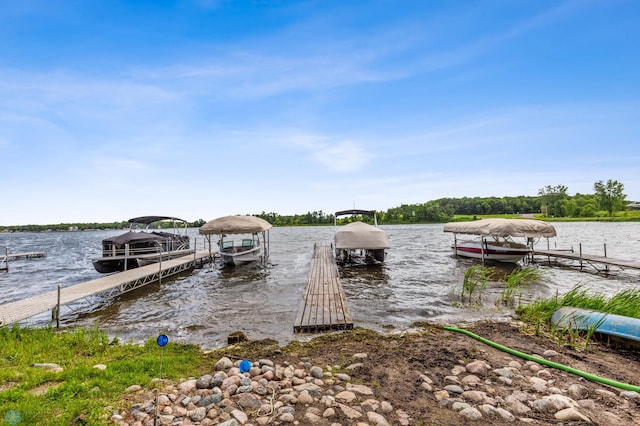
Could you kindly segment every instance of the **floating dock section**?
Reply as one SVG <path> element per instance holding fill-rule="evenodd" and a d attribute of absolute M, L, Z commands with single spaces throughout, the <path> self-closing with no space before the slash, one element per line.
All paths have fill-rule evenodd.
<path fill-rule="evenodd" d="M 353 329 L 353 323 L 346 296 L 341 284 L 338 270 L 331 245 L 319 245 L 315 244 L 314 250 L 303 299 L 299 307 L 294 325 L 294 333 L 300 333 L 321 332 L 325 331 Z"/>
<path fill-rule="evenodd" d="M 580 271 L 586 266 L 591 266 L 599 273 L 609 273 L 611 267 L 622 269 L 640 269 L 640 262 L 631 260 L 624 260 L 607 257 L 606 252 L 606 244 L 604 247 L 604 256 L 584 254 L 582 251 L 582 245 L 580 244 L 579 249 L 577 253 L 572 250 L 543 250 L 535 249 L 532 256 L 541 256 L 546 257 L 551 264 L 551 258 L 575 261 L 579 262 Z"/>
<path fill-rule="evenodd" d="M 9 260 L 41 258 L 46 256 L 46 253 L 42 252 L 37 252 L 15 253 L 9 253 L 6 249 L 4 254 L 0 254 L 0 269 L 8 272 L 9 268 Z"/>
<path fill-rule="evenodd" d="M 189 255 L 113 274 L 94 280 L 62 288 L 25 299 L 0 305 L 0 326 L 6 326 L 48 311 L 52 311 L 52 318 L 60 319 L 60 307 L 69 305 L 96 296 L 103 298 L 114 297 L 154 282 L 160 282 L 163 278 L 178 274 L 209 262 L 213 259 L 209 251 L 203 251 Z"/>

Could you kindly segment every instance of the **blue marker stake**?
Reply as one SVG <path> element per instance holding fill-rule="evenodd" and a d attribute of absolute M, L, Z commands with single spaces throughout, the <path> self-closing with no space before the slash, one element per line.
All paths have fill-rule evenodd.
<path fill-rule="evenodd" d="M 167 344 L 169 340 L 168 336 L 164 334 L 160 334 L 157 338 L 156 342 L 161 349 L 160 362 L 160 374 L 159 379 L 162 380 L 162 364 L 164 348 Z M 154 426 L 157 424 L 158 414 L 158 392 L 156 392 L 156 405 L 155 403 L 156 409 L 154 419 Z"/>

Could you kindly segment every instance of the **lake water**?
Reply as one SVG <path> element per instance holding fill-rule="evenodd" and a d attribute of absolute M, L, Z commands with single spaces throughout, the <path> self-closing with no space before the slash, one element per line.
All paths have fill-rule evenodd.
<path fill-rule="evenodd" d="M 251 339 L 273 338 L 282 343 L 311 336 L 293 334 L 293 325 L 306 283 L 314 242 L 331 242 L 335 228 L 328 227 L 280 227 L 271 229 L 271 255 L 269 265 L 263 268 L 250 266 L 222 270 L 214 266 L 194 270 L 191 274 L 147 286 L 112 300 L 99 300 L 83 307 L 77 312 L 63 313 L 63 327 L 96 325 L 124 341 L 139 341 L 165 333 L 173 340 L 212 348 L 224 345 L 229 332 L 241 330 Z M 450 247 L 454 236 L 443 232 L 443 224 L 381 226 L 387 233 L 391 247 L 384 265 L 376 267 L 341 269 L 341 277 L 355 325 L 387 332 L 407 330 L 417 321 L 452 324 L 486 319 L 505 320 L 512 316 L 513 309 L 495 305 L 502 286 L 497 281 L 489 284 L 482 307 L 459 304 L 464 272 L 475 262 L 453 257 Z M 91 260 L 100 256 L 101 239 L 121 233 L 120 231 L 102 231 L 0 234 L 0 251 L 6 246 L 11 253 L 38 251 L 46 252 L 46 258 L 12 261 L 8 274 L 0 270 L 0 304 L 54 290 L 58 284 L 64 287 L 102 277 L 93 269 Z M 551 248 L 565 249 L 572 247 L 577 251 L 581 242 L 584 254 L 603 255 L 605 243 L 608 257 L 639 261 L 640 223 L 586 223 L 555 223 L 559 236 L 551 241 Z M 596 292 L 611 295 L 623 289 L 637 287 L 639 270 L 616 271 L 608 277 L 579 271 L 575 268 L 552 266 L 538 263 L 542 278 L 522 294 L 522 302 L 566 292 L 579 283 Z M 30 319 L 26 324 L 38 326 L 47 324 L 51 315 L 47 313 Z M 205 241 L 191 228 L 192 244 L 202 251 Z M 504 266 L 497 269 L 498 277 L 510 271 Z M 536 247 L 546 248 L 546 240 L 542 239 Z"/>

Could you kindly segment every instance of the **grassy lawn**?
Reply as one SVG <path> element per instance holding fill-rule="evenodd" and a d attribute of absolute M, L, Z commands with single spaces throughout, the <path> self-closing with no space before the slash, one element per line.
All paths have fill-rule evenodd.
<path fill-rule="evenodd" d="M 51 425 L 70 424 L 76 417 L 85 420 L 82 424 L 101 425 L 111 424 L 110 418 L 126 388 L 132 385 L 151 386 L 152 379 L 159 377 L 176 379 L 193 375 L 211 365 L 207 357 L 197 346 L 169 344 L 161 349 L 152 338 L 143 345 L 110 343 L 106 334 L 96 329 L 77 329 L 73 331 L 57 332 L 50 328 L 0 328 L 0 424 Z M 59 372 L 49 368 L 43 368 L 42 364 L 55 364 L 60 367 Z M 99 364 L 107 365 L 104 371 L 93 367 Z M 162 373 L 159 369 L 162 355 Z"/>

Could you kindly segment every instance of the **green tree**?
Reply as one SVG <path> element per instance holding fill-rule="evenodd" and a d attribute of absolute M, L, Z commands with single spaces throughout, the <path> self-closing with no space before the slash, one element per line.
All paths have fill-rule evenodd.
<path fill-rule="evenodd" d="M 594 183 L 594 191 L 596 195 L 596 201 L 599 208 L 608 211 L 609 217 L 613 217 L 613 212 L 626 209 L 624 204 L 626 196 L 623 192 L 624 190 L 624 185 L 616 180 L 609 179 L 605 184 L 601 180 Z"/>
<path fill-rule="evenodd" d="M 567 192 L 568 188 L 563 185 L 552 186 L 548 185 L 546 187 L 539 189 L 538 194 L 542 200 L 542 204 L 541 209 L 545 216 L 563 216 L 562 205 L 562 201 L 568 197 Z"/>

